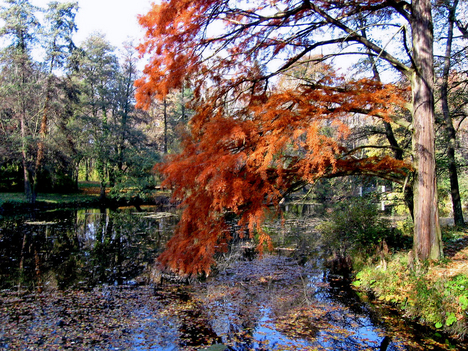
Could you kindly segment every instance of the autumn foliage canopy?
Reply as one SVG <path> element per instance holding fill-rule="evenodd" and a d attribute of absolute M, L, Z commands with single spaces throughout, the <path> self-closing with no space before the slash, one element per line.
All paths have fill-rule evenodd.
<path fill-rule="evenodd" d="M 352 80 L 341 77 L 325 62 L 325 55 L 311 56 L 312 51 L 317 47 L 316 31 L 323 23 L 308 1 L 267 1 L 237 2 L 214 0 L 167 0 L 152 7 L 148 14 L 140 17 L 140 23 L 147 30 L 145 42 L 139 47 L 141 54 L 150 56 L 142 78 L 136 81 L 139 107 L 148 107 L 153 98 L 162 98 L 171 90 L 180 88 L 188 81 L 195 93 L 190 106 L 195 112 L 183 141 L 183 150 L 155 167 L 164 177 L 163 186 L 173 189 L 173 198 L 181 203 L 183 211 L 176 233 L 159 259 L 161 263 L 180 274 L 195 274 L 209 271 L 214 262 L 214 253 L 226 250 L 230 236 L 225 217 L 225 213 L 234 213 L 250 234 L 257 233 L 260 239 L 259 249 L 270 243 L 261 226 L 267 212 L 278 207 L 281 200 L 286 194 L 320 178 L 357 174 L 373 175 L 402 182 L 410 166 L 405 161 L 393 159 L 391 148 L 373 145 L 383 150 L 368 158 L 361 147 L 352 149 L 345 141 L 352 131 L 349 119 L 357 114 L 373 121 L 392 121 L 393 116 L 406 105 L 407 90 L 394 85 L 386 85 L 368 78 Z M 351 15 L 357 6 L 371 14 L 384 1 L 313 1 L 329 11 L 332 3 L 338 11 Z M 306 74 L 298 74 L 301 67 L 315 67 Z M 338 43 L 337 39 L 330 39 L 325 45 Z M 353 40 L 351 35 L 340 40 Z"/>

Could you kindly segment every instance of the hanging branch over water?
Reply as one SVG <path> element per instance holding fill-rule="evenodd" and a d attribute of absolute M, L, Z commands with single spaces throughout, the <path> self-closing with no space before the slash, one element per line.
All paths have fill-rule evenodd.
<path fill-rule="evenodd" d="M 411 127 L 411 123 L 398 116 L 408 107 L 408 89 L 364 78 L 348 81 L 338 75 L 323 62 L 323 56 L 310 54 L 314 49 L 354 43 L 367 48 L 362 54 L 368 56 L 370 50 L 378 59 L 385 60 L 406 77 L 411 77 L 415 71 L 381 47 L 360 34 L 359 28 L 353 28 L 358 15 L 390 23 L 395 16 L 411 17 L 408 8 L 399 2 L 376 1 L 352 2 L 332 1 L 261 1 L 245 4 L 217 0 L 183 1 L 168 0 L 154 6 L 147 15 L 140 17 L 140 24 L 147 29 L 145 42 L 139 47 L 141 55 L 150 54 L 150 60 L 144 71 L 144 77 L 137 81 L 137 99 L 140 107 L 148 107 L 153 98 L 163 98 L 170 90 L 181 88 L 183 82 L 190 81 L 194 91 L 191 106 L 195 111 L 180 154 L 171 157 L 156 169 L 165 176 L 163 185 L 172 189 L 174 199 L 180 201 L 183 212 L 177 231 L 159 261 L 181 274 L 209 273 L 214 253 L 225 249 L 230 237 L 224 217 L 227 212 L 234 212 L 251 235 L 258 233 L 260 250 L 271 241 L 262 230 L 261 225 L 270 206 L 277 206 L 284 195 L 298 184 L 312 183 L 319 178 L 353 174 L 374 175 L 404 183 L 408 171 L 414 168 L 409 161 L 395 159 L 391 148 L 371 157 L 359 157 L 348 148 L 346 138 L 353 132 L 350 118 L 357 114 Z M 294 73 L 299 67 L 312 64 L 317 68 L 309 76 L 301 78 Z M 297 78 L 294 84 L 281 88 L 277 79 L 288 74 Z M 323 33 L 339 31 L 344 34 L 329 39 Z"/>

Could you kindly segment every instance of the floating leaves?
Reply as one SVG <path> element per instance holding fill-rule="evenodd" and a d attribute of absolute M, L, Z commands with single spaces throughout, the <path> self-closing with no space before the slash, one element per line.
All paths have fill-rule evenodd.
<path fill-rule="evenodd" d="M 229 261 L 221 272 L 203 282 L 195 282 L 191 285 L 164 284 L 142 285 L 152 280 L 147 277 L 149 267 L 136 277 L 128 276 L 127 285 L 82 285 L 64 289 L 46 286 L 47 279 L 43 278 L 44 292 L 40 293 L 12 287 L 0 291 L 0 349 L 23 350 L 58 349 L 85 350 L 192 350 L 207 349 L 212 351 L 220 349 L 243 350 L 375 350 L 391 342 L 391 350 L 403 350 L 407 344 L 416 350 L 425 349 L 413 337 L 417 332 L 409 328 L 400 317 L 375 318 L 385 311 L 376 314 L 359 301 L 352 290 L 336 285 L 322 269 L 319 257 L 302 264 L 290 257 L 264 254 L 263 258 L 240 259 Z M 145 219 L 131 225 L 130 232 L 140 234 L 131 236 L 121 235 L 120 257 L 128 257 L 125 264 L 107 269 L 103 261 L 106 256 L 117 257 L 114 251 L 103 251 L 97 262 L 103 266 L 102 273 L 112 276 L 114 270 L 132 266 L 140 257 L 153 252 L 152 246 L 147 246 L 145 240 L 153 238 L 150 229 L 158 222 L 162 225 L 172 225 L 171 221 Z M 297 226 L 301 233 L 313 234 L 311 226 L 315 225 L 314 220 L 286 219 L 284 227 L 275 222 L 270 224 L 271 231 Z M 116 231 L 121 230 L 134 216 L 111 219 L 103 215 L 96 219 Z M 51 230 L 53 240 L 63 252 L 68 246 L 58 245 L 64 239 Z M 82 262 L 76 259 L 76 270 L 83 269 Z M 116 237 L 109 232 L 103 241 Z M 93 240 L 100 251 L 103 243 Z M 81 245 L 84 257 L 89 249 Z M 127 250 L 135 251 L 137 256 L 128 255 Z M 434 347 L 442 348 L 437 341 L 433 341 Z M 5 231 L 2 240 L 10 236 Z M 35 272 L 35 266 L 25 267 Z M 93 276 L 97 269 L 87 273 Z M 66 228 L 59 224 L 53 228 Z M 144 228 L 148 230 L 144 239 Z M 41 268 L 47 266 L 41 261 Z M 37 249 L 41 252 L 38 240 Z"/>
<path fill-rule="evenodd" d="M 3 292 L 1 298 L 0 318 L 2 325 L 0 336 L 0 345 L 8 349 L 64 349 L 68 348 L 81 350 L 92 349 L 98 350 L 106 349 L 110 346 L 127 349 L 132 348 L 135 333 L 143 334 L 142 327 L 149 326 L 160 306 L 149 287 L 136 290 L 122 287 L 118 288 L 104 287 L 90 291 L 73 291 L 17 296 L 13 293 Z M 146 340 L 141 341 L 146 345 Z"/>

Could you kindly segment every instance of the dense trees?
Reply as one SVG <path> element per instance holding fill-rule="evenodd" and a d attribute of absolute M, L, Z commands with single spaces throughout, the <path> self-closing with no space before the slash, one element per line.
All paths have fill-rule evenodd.
<path fill-rule="evenodd" d="M 64 145 L 62 141 L 67 139 L 66 122 L 70 115 L 70 106 L 73 96 L 68 74 L 70 70 L 68 64 L 75 48 L 71 37 L 76 30 L 74 19 L 77 9 L 77 3 L 66 3 L 50 2 L 47 9 L 42 10 L 33 6 L 27 0 L 13 1 L 6 1 L 6 5 L 1 11 L 1 15 L 6 20 L 1 32 L 8 45 L 3 49 L 1 58 L 2 102 L 0 109 L 5 117 L 2 132 L 6 137 L 4 147 L 11 151 L 3 155 L 0 166 L 9 165 L 9 168 L 22 167 L 24 175 L 24 189 L 28 200 L 34 204 L 38 190 L 73 186 L 68 150 L 70 145 Z M 36 16 L 40 11 L 44 11 L 44 23 L 39 23 Z M 38 60 L 38 51 L 41 47 L 45 55 Z M 9 186 L 13 185 L 16 179 L 12 179 Z M 22 160 L 20 166 L 17 160 Z"/>
<path fill-rule="evenodd" d="M 157 130 L 155 136 L 158 142 L 156 147 L 164 154 L 177 152 L 179 147 L 178 142 L 180 138 L 180 128 L 183 128 L 187 123 L 191 115 L 191 111 L 185 107 L 191 95 L 191 91 L 185 87 L 182 88 L 169 94 L 161 101 L 157 100 L 153 101 L 148 111 L 159 128 L 159 133 Z"/>
<path fill-rule="evenodd" d="M 40 173 L 43 166 L 46 139 L 49 129 L 48 122 L 49 116 L 53 111 L 52 107 L 54 90 L 57 90 L 60 79 L 56 79 L 53 73 L 58 69 L 63 69 L 75 48 L 72 37 L 77 28 L 74 22 L 75 17 L 78 7 L 78 3 L 66 3 L 50 2 L 45 16 L 46 24 L 43 34 L 44 38 L 43 42 L 46 52 L 46 56 L 44 61 L 46 78 L 45 77 L 44 100 L 41 113 L 42 115 L 39 131 L 39 139 L 37 145 L 37 153 L 35 162 L 35 166 L 33 186 L 33 203 L 37 192 L 37 185 Z"/>
<path fill-rule="evenodd" d="M 102 200 L 105 196 L 105 190 L 107 183 L 109 166 L 111 142 L 110 124 L 111 112 L 113 108 L 113 98 L 112 93 L 114 81 L 112 77 L 118 69 L 118 60 L 112 48 L 102 35 L 90 36 L 83 46 L 83 56 L 80 61 L 81 87 L 83 103 L 83 116 L 88 122 L 85 127 L 90 140 L 89 147 L 89 154 L 95 155 L 96 168 L 101 186 L 101 194 Z"/>
<path fill-rule="evenodd" d="M 139 106 L 148 107 L 154 98 L 163 98 L 173 89 L 179 89 L 184 81 L 190 80 L 194 88 L 193 105 L 196 111 L 182 151 L 159 168 L 166 177 L 164 185 L 174 188 L 174 197 L 182 201 L 184 213 L 175 236 L 160 261 L 185 274 L 208 271 L 215 251 L 222 250 L 228 238 L 222 214 L 230 210 L 240 216 L 240 223 L 259 234 L 261 247 L 268 239 L 260 225 L 269 204 L 277 204 L 286 193 L 318 178 L 354 174 L 373 174 L 408 185 L 407 194 L 413 193 L 414 217 L 414 248 L 418 259 L 439 258 L 442 251 L 438 215 L 435 165 L 433 24 L 430 0 L 405 1 L 258 1 L 243 3 L 228 1 L 166 1 L 153 7 L 139 22 L 147 29 L 146 39 L 139 51 L 150 56 L 144 77 L 137 81 Z M 387 135 L 392 136 L 388 127 L 403 126 L 412 132 L 412 151 L 403 159 L 389 137 L 384 145 L 359 145 L 353 149 L 343 140 L 351 133 L 350 117 L 357 114 L 386 122 Z M 293 89 L 276 88 L 277 79 L 300 66 L 329 62 L 339 65 L 342 56 L 350 58 L 360 56 L 373 60 L 373 66 L 393 73 L 392 85 L 378 82 L 375 70 L 355 72 L 354 79 L 338 75 L 331 68 L 322 74 L 306 77 Z M 359 151 L 377 149 L 383 152 L 364 153 Z"/>
<path fill-rule="evenodd" d="M 103 199 L 106 186 L 112 185 L 117 193 L 120 188 L 131 187 L 136 195 L 144 189 L 154 186 L 154 177 L 151 173 L 151 168 L 158 159 L 158 152 L 152 148 L 151 134 L 147 130 L 151 115 L 135 108 L 134 89 L 133 83 L 138 76 L 136 52 L 129 44 L 119 54 L 101 34 L 92 35 L 78 48 L 73 41 L 73 34 L 77 31 L 74 20 L 78 8 L 76 2 L 50 2 L 46 10 L 33 7 L 28 0 L 8 0 L 0 11 L 4 22 L 0 32 L 6 46 L 2 51 L 0 59 L 0 111 L 1 115 L 0 148 L 3 152 L 0 156 L 1 187 L 5 190 L 23 189 L 31 202 L 35 201 L 37 191 L 69 191 L 76 188 L 79 172 L 88 179 L 100 180 Z M 24 170 L 23 185 L 18 185 L 18 173 Z"/>
<path fill-rule="evenodd" d="M 31 153 L 31 138 L 36 133 L 33 129 L 34 123 L 33 119 L 38 113 L 39 107 L 35 103 L 40 93 L 38 82 L 40 78 L 31 57 L 32 47 L 35 41 L 39 24 L 34 14 L 34 7 L 26 0 L 7 0 L 6 7 L 1 9 L 1 16 L 5 23 L 0 33 L 8 40 L 8 47 L 3 53 L 2 77 L 4 81 L 2 85 L 4 92 L 8 97 L 2 110 L 15 127 L 11 132 L 15 132 L 12 138 L 17 147 L 15 151 L 20 150 L 21 157 L 13 155 L 16 160 L 20 159 L 24 176 L 24 187 L 27 197 L 34 201 L 32 189 L 32 183 L 34 176 L 34 160 Z"/>
<path fill-rule="evenodd" d="M 79 68 L 78 76 L 80 84 L 80 116 L 81 129 L 85 133 L 87 142 L 83 144 L 83 156 L 85 160 L 92 160 L 101 185 L 101 197 L 104 201 L 106 187 L 111 186 L 116 190 L 126 187 L 142 190 L 151 186 L 151 168 L 158 159 L 157 151 L 151 149 L 150 133 L 145 132 L 144 125 L 150 124 L 149 115 L 140 110 L 134 109 L 134 89 L 133 84 L 137 76 L 135 52 L 128 45 L 123 52 L 120 61 L 114 50 L 101 34 L 89 36 L 82 47 L 82 57 L 78 60 Z"/>
<path fill-rule="evenodd" d="M 440 101 L 442 113 L 442 122 L 445 133 L 444 138 L 446 142 L 447 167 L 449 176 L 454 221 L 456 225 L 464 226 L 464 221 L 461 201 L 456 158 L 455 154 L 457 141 L 456 132 L 452 119 L 457 119 L 450 111 L 449 100 L 449 80 L 451 73 L 459 69 L 460 58 L 459 55 L 452 55 L 452 48 L 455 43 L 454 37 L 455 23 L 457 19 L 458 0 L 443 2 L 439 9 L 441 19 L 445 24 L 446 31 L 441 31 L 441 36 L 445 37 L 445 49 L 442 66 L 440 89 Z"/>

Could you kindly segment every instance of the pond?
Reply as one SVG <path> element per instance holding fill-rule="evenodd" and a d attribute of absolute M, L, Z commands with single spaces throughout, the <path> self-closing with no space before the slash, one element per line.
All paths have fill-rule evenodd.
<path fill-rule="evenodd" d="M 0 349 L 23 350 L 199 350 L 389 350 L 461 349 L 465 346 L 403 319 L 389 308 L 371 304 L 366 296 L 360 296 L 324 267 L 318 237 L 314 230 L 315 219 L 309 209 L 303 207 L 289 212 L 283 225 L 272 221 L 267 228 L 280 250 L 258 257 L 251 254 L 249 242 L 238 240 L 228 253 L 218 258 L 217 273 L 203 281 L 179 282 L 172 280 L 157 284 L 158 271 L 153 260 L 163 249 L 177 222 L 177 215 L 174 211 L 156 212 L 154 208 L 144 208 L 138 213 L 134 208 L 62 210 L 30 213 L 22 216 L 3 217 L 0 222 Z M 306 248 L 307 252 L 299 252 L 298 248 Z"/>

